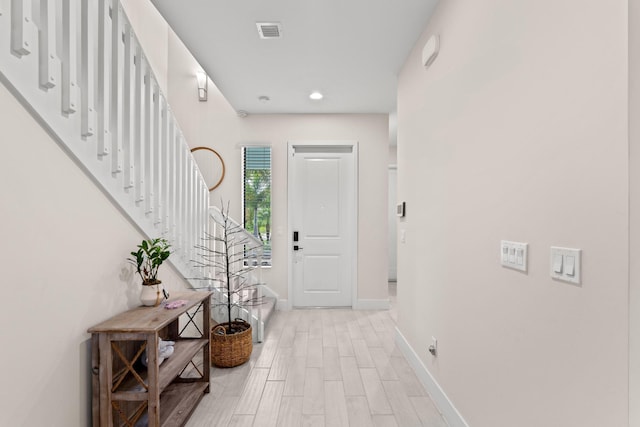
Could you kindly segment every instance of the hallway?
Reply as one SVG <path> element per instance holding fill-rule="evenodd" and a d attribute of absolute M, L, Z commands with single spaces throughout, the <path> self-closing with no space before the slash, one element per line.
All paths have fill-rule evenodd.
<path fill-rule="evenodd" d="M 246 365 L 230 369 L 212 369 L 211 393 L 203 398 L 187 426 L 270 426 L 287 427 L 310 426 L 355 426 L 446 427 L 445 423 L 404 358 L 394 344 L 395 324 L 395 284 L 390 284 L 391 311 L 355 311 L 344 309 L 318 309 L 277 312 L 268 327 L 264 342 L 255 346 L 251 359 Z"/>

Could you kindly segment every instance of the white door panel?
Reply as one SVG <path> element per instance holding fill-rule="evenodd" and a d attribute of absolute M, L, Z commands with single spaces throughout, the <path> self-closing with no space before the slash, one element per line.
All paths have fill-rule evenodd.
<path fill-rule="evenodd" d="M 305 150 L 295 151 L 295 145 L 290 152 L 289 166 L 290 180 L 290 206 L 292 231 L 298 231 L 298 242 L 291 243 L 292 257 L 291 270 L 293 305 L 298 307 L 319 306 L 352 306 L 353 272 L 355 268 L 355 232 L 356 202 L 354 152 L 341 147 L 335 153 L 327 147 L 320 147 L 317 151 L 305 146 Z"/>
<path fill-rule="evenodd" d="M 297 160 L 302 163 L 299 167 L 300 184 L 305 186 L 304 191 L 298 194 L 304 199 L 302 209 L 303 223 L 305 227 L 305 234 L 311 238 L 338 238 L 340 233 L 340 205 L 339 201 L 340 193 L 340 159 L 330 158 L 317 159 L 306 153 L 303 157 Z"/>
<path fill-rule="evenodd" d="M 339 286 L 340 280 L 339 276 L 340 266 L 340 255 L 326 256 L 306 255 L 304 258 L 304 292 L 330 292 L 335 293 L 340 291 Z"/>

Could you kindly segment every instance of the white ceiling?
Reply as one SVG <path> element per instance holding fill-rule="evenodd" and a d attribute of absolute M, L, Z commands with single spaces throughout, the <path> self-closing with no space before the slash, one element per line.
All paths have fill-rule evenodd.
<path fill-rule="evenodd" d="M 268 113 L 386 113 L 395 111 L 397 75 L 408 54 L 424 28 L 437 0 L 160 0 L 151 0 L 234 108 L 251 114 Z M 259 39 L 256 22 L 279 22 L 282 26 L 282 38 L 269 40 Z M 320 90 L 326 96 L 320 101 L 311 101 L 308 96 L 313 90 Z M 259 101 L 259 96 L 268 96 L 270 101 Z"/>

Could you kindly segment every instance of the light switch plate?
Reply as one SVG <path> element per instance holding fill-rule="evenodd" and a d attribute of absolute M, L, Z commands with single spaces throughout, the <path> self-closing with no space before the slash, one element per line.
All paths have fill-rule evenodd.
<path fill-rule="evenodd" d="M 500 258 L 502 266 L 526 272 L 527 270 L 527 260 L 528 244 L 525 243 L 502 240 L 500 246 Z"/>
<path fill-rule="evenodd" d="M 560 247 L 551 247 L 550 256 L 550 274 L 553 279 L 567 282 L 575 284 L 581 284 L 581 250 L 577 249 Z M 559 262 L 561 262 L 562 267 L 559 272 L 554 266 L 557 266 Z"/>

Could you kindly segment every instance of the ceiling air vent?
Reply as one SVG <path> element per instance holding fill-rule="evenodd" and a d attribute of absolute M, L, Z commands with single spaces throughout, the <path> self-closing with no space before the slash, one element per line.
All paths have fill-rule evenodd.
<path fill-rule="evenodd" d="M 274 39 L 282 37 L 281 25 L 280 23 L 276 23 L 270 22 L 272 23 L 256 23 L 258 30 L 260 38 L 265 39 Z"/>

